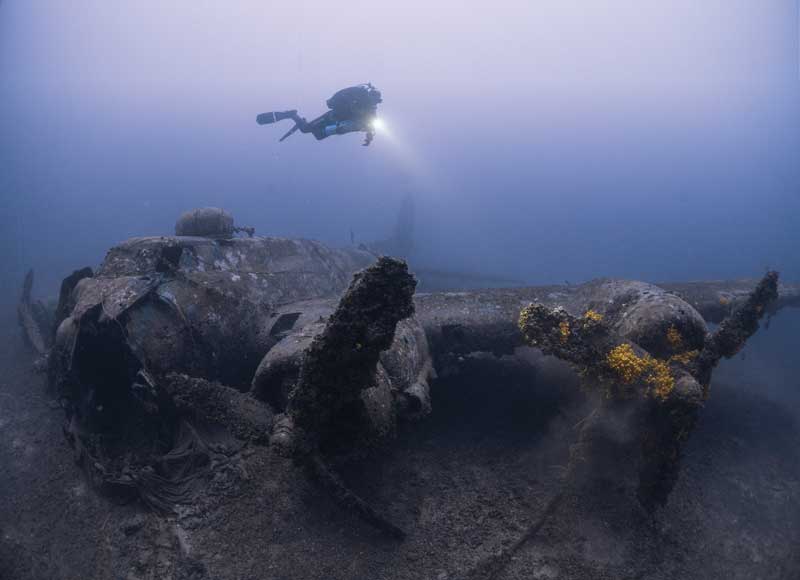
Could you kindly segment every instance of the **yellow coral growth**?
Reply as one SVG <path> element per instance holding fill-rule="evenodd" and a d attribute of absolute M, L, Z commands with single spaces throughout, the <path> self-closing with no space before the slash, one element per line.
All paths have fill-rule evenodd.
<path fill-rule="evenodd" d="M 584 313 L 584 318 L 589 321 L 598 322 L 602 321 L 603 315 L 594 310 L 590 309 Z"/>
<path fill-rule="evenodd" d="M 570 325 L 568 321 L 564 320 L 559 323 L 560 339 L 562 343 L 566 343 L 571 333 Z"/>
<path fill-rule="evenodd" d="M 698 350 L 689 351 L 671 356 L 669 360 L 671 362 L 676 362 L 684 365 L 688 365 L 692 360 L 698 356 L 699 352 Z"/>
<path fill-rule="evenodd" d="M 646 354 L 641 357 L 637 356 L 630 344 L 623 343 L 611 350 L 606 357 L 607 364 L 618 376 L 623 383 L 628 384 L 641 379 L 652 387 L 652 395 L 664 400 L 674 389 L 675 382 L 669 367 L 668 361 L 657 359 Z"/>
<path fill-rule="evenodd" d="M 530 345 L 536 346 L 538 342 L 534 337 L 529 336 L 526 329 L 531 319 L 532 314 L 535 308 L 534 304 L 531 303 L 521 310 L 518 321 L 518 327 L 525 338 Z"/>
<path fill-rule="evenodd" d="M 529 306 L 523 308 L 520 314 L 518 322 L 518 327 L 523 333 L 530 317 L 531 312 L 533 308 L 533 304 L 529 304 Z"/>
<path fill-rule="evenodd" d="M 619 345 L 610 351 L 607 356 L 607 362 L 610 368 L 615 371 L 620 378 L 625 383 L 630 383 L 636 380 L 646 371 L 647 367 L 646 359 L 643 357 L 638 357 L 633 350 L 630 344 L 624 343 Z"/>
<path fill-rule="evenodd" d="M 649 371 L 647 377 L 645 378 L 646 382 L 652 386 L 652 394 L 662 400 L 667 398 L 674 388 L 675 382 L 667 362 L 659 359 L 649 358 Z"/>
<path fill-rule="evenodd" d="M 667 339 L 673 351 L 680 351 L 683 345 L 683 338 L 681 334 L 673 324 L 667 331 Z"/>

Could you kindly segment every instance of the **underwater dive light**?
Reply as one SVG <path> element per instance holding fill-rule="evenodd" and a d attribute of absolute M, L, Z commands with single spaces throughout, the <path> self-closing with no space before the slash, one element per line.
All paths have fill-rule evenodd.
<path fill-rule="evenodd" d="M 386 128 L 385 124 L 382 119 L 376 117 L 372 119 L 371 124 L 372 128 L 377 132 L 382 131 Z"/>

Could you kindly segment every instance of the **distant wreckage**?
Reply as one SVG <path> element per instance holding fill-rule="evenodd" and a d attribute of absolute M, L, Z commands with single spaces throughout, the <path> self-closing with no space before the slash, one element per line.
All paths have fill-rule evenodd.
<path fill-rule="evenodd" d="M 333 249 L 315 241 L 254 236 L 251 229 L 234 227 L 232 216 L 217 208 L 204 208 L 181 215 L 174 236 L 133 238 L 112 248 L 96 272 L 86 267 L 65 278 L 55 310 L 31 299 L 32 272 L 26 279 L 18 311 L 24 338 L 41 355 L 40 364 L 65 410 L 65 432 L 83 469 L 96 486 L 117 498 L 141 500 L 161 512 L 194 502 L 216 470 L 235 461 L 243 445 L 267 445 L 300 465 L 340 503 L 392 537 L 402 538 L 405 533 L 347 488 L 334 469 L 342 458 L 381 451 L 380 443 L 395 434 L 398 422 L 417 420 L 432 412 L 430 392 L 438 375 L 458 365 L 508 365 L 534 348 L 572 363 L 588 390 L 603 393 L 594 412 L 583 422 L 568 469 L 567 484 L 578 488 L 604 477 L 635 488 L 640 503 L 649 510 L 667 502 L 678 473 L 681 450 L 706 399 L 712 370 L 721 358 L 733 356 L 759 327 L 759 319 L 800 303 L 800 286 L 780 284 L 774 271 L 759 281 L 699 282 L 656 285 L 624 280 L 596 280 L 586 284 L 415 294 L 416 281 L 405 262 L 361 249 Z M 634 435 L 622 438 L 615 436 L 622 427 Z M 720 324 L 712 333 L 708 322 Z"/>

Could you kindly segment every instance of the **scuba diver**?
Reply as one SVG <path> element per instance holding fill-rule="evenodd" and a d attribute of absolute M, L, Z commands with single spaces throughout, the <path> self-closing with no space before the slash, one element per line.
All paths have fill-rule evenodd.
<path fill-rule="evenodd" d="M 339 135 L 356 131 L 362 131 L 366 133 L 365 140 L 362 145 L 367 146 L 372 142 L 375 132 L 374 124 L 377 116 L 377 105 L 382 102 L 381 93 L 370 83 L 343 88 L 326 101 L 328 111 L 310 122 L 298 115 L 297 110 L 292 110 L 280 112 L 268 112 L 259 114 L 256 119 L 257 123 L 261 125 L 270 124 L 287 119 L 293 120 L 295 124 L 279 141 L 283 141 L 299 129 L 303 133 L 312 133 L 318 141 L 335 134 Z"/>

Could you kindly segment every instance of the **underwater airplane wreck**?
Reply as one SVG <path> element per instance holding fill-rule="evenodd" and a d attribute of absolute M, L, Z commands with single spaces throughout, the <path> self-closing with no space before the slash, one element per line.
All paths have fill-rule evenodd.
<path fill-rule="evenodd" d="M 244 449 L 265 446 L 298 467 L 335 502 L 389 537 L 403 539 L 414 522 L 393 520 L 382 507 L 364 499 L 339 475 L 339 466 L 360 457 L 378 454 L 402 424 L 412 424 L 437 411 L 431 397 L 439 378 L 460 365 L 501 377 L 505 366 L 535 375 L 538 370 L 526 354 L 535 351 L 566 361 L 576 371 L 583 390 L 598 394 L 597 403 L 575 434 L 562 487 L 598 495 L 598 479 L 628 489 L 647 513 L 667 504 L 680 471 L 682 451 L 708 398 L 712 372 L 720 360 L 737 354 L 763 321 L 785 308 L 800 306 L 800 286 L 780 283 L 777 272 L 769 272 L 760 280 L 661 284 L 607 278 L 579 284 L 445 292 L 415 293 L 416 279 L 404 261 L 356 248 L 334 249 L 314 241 L 253 236 L 239 237 L 231 215 L 215 207 L 189 211 L 178 220 L 175 236 L 133 238 L 111 248 L 97 270 L 79 269 L 64 280 L 55 310 L 31 299 L 32 274 L 28 276 L 18 311 L 24 337 L 40 356 L 38 363 L 65 412 L 64 432 L 81 467 L 97 490 L 123 501 L 139 499 L 158 513 L 171 514 L 197 503 L 220 481 L 217 474 L 245 464 Z M 473 570 L 470 577 L 491 577 L 518 545 L 512 542 Z M 535 532 L 536 521 L 519 532 L 521 542 Z"/>

